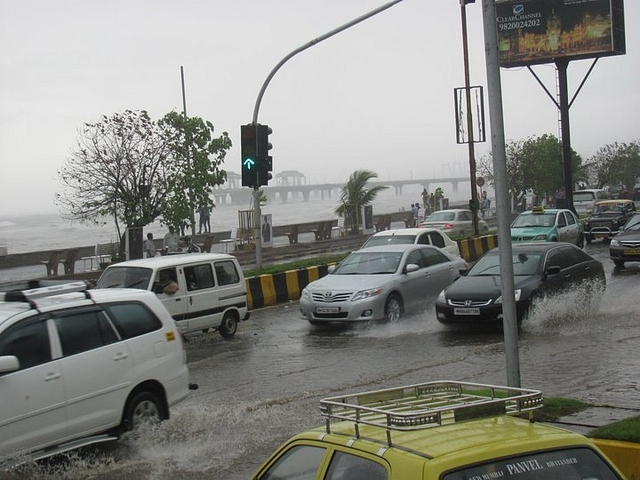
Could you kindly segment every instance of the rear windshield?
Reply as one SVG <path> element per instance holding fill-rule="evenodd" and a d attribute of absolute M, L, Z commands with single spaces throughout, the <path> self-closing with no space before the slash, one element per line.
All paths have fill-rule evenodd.
<path fill-rule="evenodd" d="M 589 479 L 598 480 L 616 480 L 621 479 L 605 462 L 600 456 L 590 449 L 586 448 L 573 448 L 533 453 L 472 466 L 444 475 L 443 480 L 472 480 L 499 479 L 536 480 L 540 479 L 551 480 Z"/>
<path fill-rule="evenodd" d="M 363 245 L 363 248 L 367 247 L 382 246 L 392 244 L 413 244 L 415 241 L 415 235 L 390 235 L 386 236 L 374 236 L 370 237 L 368 241 Z"/>
<path fill-rule="evenodd" d="M 595 198 L 595 193 L 593 192 L 586 192 L 582 191 L 584 192 L 574 192 L 573 195 L 573 200 L 576 201 L 593 201 Z"/>

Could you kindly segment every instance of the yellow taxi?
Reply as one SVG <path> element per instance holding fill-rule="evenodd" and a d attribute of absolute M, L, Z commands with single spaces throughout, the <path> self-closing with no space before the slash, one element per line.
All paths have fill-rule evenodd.
<path fill-rule="evenodd" d="M 254 474 L 253 480 L 427 480 L 557 479 L 568 480 L 575 479 L 608 480 L 625 478 L 588 437 L 533 420 L 532 411 L 541 407 L 543 400 L 541 391 L 455 381 L 437 381 L 321 399 L 321 413 L 325 420 L 324 426 L 296 435 L 283 444 Z"/>

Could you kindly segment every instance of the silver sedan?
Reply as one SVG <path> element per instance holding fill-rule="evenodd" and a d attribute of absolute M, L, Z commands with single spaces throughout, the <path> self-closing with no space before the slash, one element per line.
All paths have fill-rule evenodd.
<path fill-rule="evenodd" d="M 334 270 L 324 277 L 308 284 L 302 292 L 300 306 L 302 318 L 315 325 L 321 324 L 363 322 L 376 320 L 397 321 L 403 313 L 413 311 L 419 312 L 430 304 L 429 299 L 435 299 L 439 292 L 460 276 L 460 270 L 469 267 L 464 259 L 454 257 L 438 248 L 430 245 L 403 244 L 368 248 L 353 252 L 338 265 Z"/>

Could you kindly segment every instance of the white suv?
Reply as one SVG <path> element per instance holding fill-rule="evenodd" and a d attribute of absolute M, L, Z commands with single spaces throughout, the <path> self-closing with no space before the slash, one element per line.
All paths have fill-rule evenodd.
<path fill-rule="evenodd" d="M 128 289 L 87 290 L 85 282 L 73 282 L 28 290 L 0 293 L 0 463 L 41 458 L 89 444 L 114 439 L 123 431 L 134 428 L 141 421 L 168 419 L 170 407 L 186 397 L 189 389 L 198 387 L 189 383 L 186 354 L 180 332 L 165 308 L 152 292 Z"/>

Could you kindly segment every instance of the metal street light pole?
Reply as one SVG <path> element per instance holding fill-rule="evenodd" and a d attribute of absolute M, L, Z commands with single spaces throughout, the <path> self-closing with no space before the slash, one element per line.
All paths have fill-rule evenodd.
<path fill-rule="evenodd" d="M 472 111 L 470 85 L 470 76 L 466 11 L 466 4 L 469 0 L 460 0 L 461 19 L 462 27 L 463 51 L 465 85 L 466 107 L 467 118 L 468 148 L 470 177 L 471 199 L 469 206 L 472 212 L 472 217 L 473 230 L 475 235 L 479 235 L 477 214 L 478 210 L 478 200 L 476 190 L 476 168 Z"/>
<path fill-rule="evenodd" d="M 271 71 L 264 82 L 258 95 L 255 105 L 253 115 L 253 124 L 257 124 L 259 110 L 262 98 L 268 85 L 273 77 L 277 72 L 289 59 L 307 49 L 381 12 L 404 0 L 393 0 L 383 5 L 332 30 L 319 37 L 314 39 L 291 52 L 282 59 Z M 262 264 L 262 242 L 260 228 L 260 207 L 258 199 L 258 187 L 256 187 L 253 193 L 255 201 L 254 209 L 255 223 L 255 234 L 256 264 L 257 268 L 261 268 Z"/>

